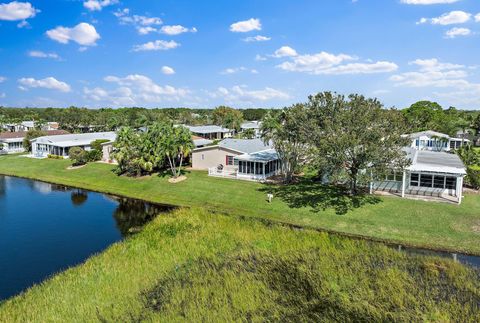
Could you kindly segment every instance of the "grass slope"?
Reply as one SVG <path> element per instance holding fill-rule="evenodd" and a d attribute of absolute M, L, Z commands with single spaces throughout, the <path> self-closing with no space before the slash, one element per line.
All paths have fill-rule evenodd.
<path fill-rule="evenodd" d="M 270 186 L 258 183 L 231 180 L 208 177 L 205 172 L 192 171 L 187 176 L 187 180 L 176 184 L 170 184 L 165 177 L 153 176 L 138 178 L 118 177 L 111 171 L 112 165 L 94 163 L 77 170 L 67 170 L 68 161 L 60 160 L 37 160 L 16 156 L 2 156 L 0 160 L 0 174 L 14 175 L 37 179 L 158 202 L 183 206 L 203 207 L 228 214 L 273 220 L 308 227 L 325 229 L 352 234 L 360 235 L 418 246 L 436 248 L 480 254 L 480 195 L 467 195 L 461 206 L 448 204 L 408 200 L 393 197 L 375 198 L 353 201 L 340 196 L 330 188 L 307 181 L 291 186 Z M 266 203 L 266 192 L 274 192 L 275 197 L 272 204 Z M 340 215 L 348 205 L 354 205 L 353 209 L 345 214 Z"/>
<path fill-rule="evenodd" d="M 269 226 L 256 221 L 209 213 L 203 209 L 183 209 L 166 216 L 157 217 L 140 233 L 111 247 L 101 254 L 93 257 L 80 266 L 70 269 L 0 305 L 0 322 L 25 322 L 36 321 L 53 322 L 100 321 L 117 322 L 140 321 L 164 322 L 283 321 L 443 321 L 479 322 L 480 318 L 480 276 L 478 272 L 449 260 L 430 257 L 409 256 L 381 245 L 332 236 L 307 230 L 295 230 L 276 225 Z"/>

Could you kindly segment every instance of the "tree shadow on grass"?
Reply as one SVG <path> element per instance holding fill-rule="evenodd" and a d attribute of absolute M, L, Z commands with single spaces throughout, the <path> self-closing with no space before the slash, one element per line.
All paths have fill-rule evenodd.
<path fill-rule="evenodd" d="M 286 202 L 292 208 L 297 208 L 310 207 L 313 212 L 317 212 L 324 211 L 328 209 L 334 209 L 337 214 L 341 215 L 345 214 L 349 211 L 370 204 L 377 204 L 381 202 L 380 198 L 376 196 L 364 193 L 354 196 L 350 195 L 348 191 L 345 187 L 330 185 L 325 185 L 310 179 L 302 179 L 298 182 L 287 185 L 271 184 L 266 184 L 258 190 L 266 194 L 271 193 L 274 197 Z"/>

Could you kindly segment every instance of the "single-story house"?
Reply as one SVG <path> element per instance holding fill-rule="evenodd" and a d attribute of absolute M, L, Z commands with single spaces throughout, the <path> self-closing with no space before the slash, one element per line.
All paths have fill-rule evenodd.
<path fill-rule="evenodd" d="M 278 155 L 271 145 L 265 143 L 259 139 L 236 139 L 228 138 L 223 140 L 217 145 L 203 147 L 195 149 L 192 153 L 192 169 L 208 170 L 210 176 L 226 177 L 233 178 L 251 180 L 263 180 L 280 173 L 280 163 Z"/>
<path fill-rule="evenodd" d="M 28 131 L 18 131 L 16 132 L 6 132 L 0 133 L 0 152 L 7 153 L 20 153 L 25 151 L 23 146 L 23 142 L 26 135 Z M 48 136 L 52 136 L 68 134 L 68 131 L 58 130 L 46 131 Z"/>
<path fill-rule="evenodd" d="M 3 126 L 4 130 L 12 132 L 18 132 L 27 131 L 35 128 L 35 122 L 33 121 L 24 121 L 20 123 L 18 123 L 4 124 Z"/>
<path fill-rule="evenodd" d="M 214 125 L 208 125 L 204 126 L 186 126 L 192 133 L 193 135 L 204 138 L 205 139 L 213 140 L 217 140 L 227 138 L 231 138 L 233 135 L 233 131 L 229 129 Z"/>
<path fill-rule="evenodd" d="M 429 130 L 406 135 L 403 136 L 410 138 L 411 142 L 410 147 L 416 149 L 420 150 L 439 151 L 451 151 L 460 148 L 462 145 L 470 143 L 470 140 L 461 138 L 454 138 L 442 133 L 434 131 Z"/>
<path fill-rule="evenodd" d="M 260 129 L 262 122 L 260 121 L 248 121 L 241 124 L 241 131 L 244 132 L 250 129 L 253 129 L 254 133 L 254 138 L 260 138 Z"/>
<path fill-rule="evenodd" d="M 214 142 L 211 140 L 202 138 L 202 137 L 192 135 L 192 140 L 194 144 L 195 148 L 199 148 L 210 145 Z"/>
<path fill-rule="evenodd" d="M 45 136 L 34 139 L 31 141 L 32 145 L 32 156 L 39 158 L 44 158 L 51 154 L 59 156 L 68 157 L 69 149 L 73 147 L 79 147 L 87 150 L 91 150 L 91 143 L 96 140 L 108 140 L 112 142 L 116 139 L 116 132 L 96 132 L 98 133 L 93 133 L 71 134 L 55 136 Z"/>
<path fill-rule="evenodd" d="M 372 183 L 372 191 L 385 191 L 398 194 L 402 197 L 415 196 L 420 196 L 430 198 L 440 198 L 461 203 L 463 191 L 463 180 L 466 174 L 466 169 L 458 155 L 451 153 L 426 150 L 420 150 L 412 148 L 405 148 L 407 157 L 412 163 L 403 171 L 393 171 L 382 180 Z"/>

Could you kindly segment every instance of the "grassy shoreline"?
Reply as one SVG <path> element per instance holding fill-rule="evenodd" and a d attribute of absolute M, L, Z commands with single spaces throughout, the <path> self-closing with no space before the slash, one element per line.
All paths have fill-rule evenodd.
<path fill-rule="evenodd" d="M 367 202 L 343 215 L 338 215 L 335 210 L 342 203 L 335 200 L 333 195 L 317 184 L 303 183 L 293 187 L 293 192 L 276 191 L 273 204 L 268 204 L 264 199 L 266 191 L 284 189 L 256 183 L 235 181 L 208 177 L 204 172 L 189 172 L 187 181 L 176 184 L 169 184 L 166 178 L 152 176 L 136 179 L 116 176 L 111 171 L 112 166 L 105 164 L 91 164 L 79 170 L 66 170 L 69 161 L 49 160 L 35 160 L 17 156 L 1 156 L 0 161 L 0 174 L 23 177 L 145 200 L 150 202 L 187 207 L 200 207 L 232 215 L 258 218 L 306 228 L 366 238 L 389 243 L 396 243 L 416 247 L 480 255 L 480 229 L 480 211 L 480 195 L 468 195 L 462 206 L 399 199 L 386 197 L 380 198 L 374 202 Z M 332 201 L 326 199 L 317 201 L 319 196 L 328 196 Z"/>
<path fill-rule="evenodd" d="M 43 321 L 48 322 L 95 321 L 114 322 L 147 321 L 151 322 L 192 321 L 234 321 L 240 319 L 255 321 L 445 321 L 475 321 L 479 319 L 480 282 L 478 272 L 451 260 L 434 257 L 411 256 L 380 245 L 333 236 L 308 230 L 298 231 L 278 225 L 266 225 L 253 219 L 241 219 L 221 214 L 212 214 L 201 208 L 175 210 L 172 214 L 156 218 L 139 233 L 86 260 L 83 264 L 69 269 L 0 304 L 0 321 L 17 322 Z"/>

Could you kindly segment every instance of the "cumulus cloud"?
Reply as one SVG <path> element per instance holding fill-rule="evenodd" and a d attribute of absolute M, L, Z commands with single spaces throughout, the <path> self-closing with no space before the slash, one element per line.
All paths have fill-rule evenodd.
<path fill-rule="evenodd" d="M 289 60 L 277 65 L 277 68 L 292 72 L 301 72 L 318 75 L 323 74 L 367 74 L 393 72 L 399 68 L 395 63 L 386 61 L 368 62 L 352 62 L 359 59 L 358 58 L 344 54 L 333 54 L 323 51 L 316 54 L 311 54 L 299 55 L 295 50 L 289 47 L 287 51 L 283 47 L 274 53 L 273 57 L 281 58 L 284 57 L 289 57 Z"/>
<path fill-rule="evenodd" d="M 117 88 L 110 90 L 98 87 L 92 89 L 85 87 L 83 91 L 86 99 L 91 101 L 107 103 L 117 106 L 127 106 L 149 104 L 153 103 L 157 104 L 161 102 L 170 101 L 168 102 L 178 101 L 188 95 L 189 91 L 181 88 L 177 88 L 167 85 L 163 86 L 156 84 L 153 80 L 146 76 L 138 74 L 132 74 L 124 77 L 108 76 L 104 78 L 105 82 L 116 84 Z"/>
<path fill-rule="evenodd" d="M 148 34 L 152 32 L 157 32 L 158 30 L 156 26 L 164 24 L 163 23 L 162 19 L 158 17 L 150 17 L 139 15 L 130 15 L 130 11 L 128 8 L 114 12 L 114 14 L 122 25 L 130 25 L 134 26 L 137 30 L 139 34 L 144 35 Z"/>
<path fill-rule="evenodd" d="M 55 53 L 48 53 L 41 51 L 33 50 L 28 52 L 28 56 L 38 58 L 45 58 L 60 59 L 59 55 Z"/>
<path fill-rule="evenodd" d="M 137 45 L 134 46 L 133 51 L 137 52 L 142 51 L 152 51 L 167 50 L 174 49 L 180 46 L 180 44 L 172 40 L 170 41 L 161 40 L 157 40 L 155 41 L 151 41 L 143 44 Z"/>
<path fill-rule="evenodd" d="M 36 9 L 28 2 L 20 2 L 14 1 L 9 3 L 0 4 L 0 20 L 13 21 L 24 20 L 35 17 L 36 14 L 41 11 Z"/>
<path fill-rule="evenodd" d="M 480 22 L 480 14 L 479 12 L 476 16 L 475 14 L 475 20 L 476 22 Z"/>
<path fill-rule="evenodd" d="M 171 75 L 175 74 L 175 70 L 171 67 L 167 66 L 163 66 L 161 69 L 162 73 L 166 75 Z"/>
<path fill-rule="evenodd" d="M 255 36 L 247 37 L 243 39 L 243 41 L 248 42 L 260 42 L 267 41 L 271 40 L 271 38 L 266 36 L 258 35 Z"/>
<path fill-rule="evenodd" d="M 460 24 L 468 22 L 471 18 L 472 14 L 462 11 L 452 11 L 448 13 L 445 13 L 442 15 L 438 17 L 429 19 L 430 18 L 421 18 L 419 22 L 416 24 L 432 23 L 430 24 L 439 25 L 443 25 Z"/>
<path fill-rule="evenodd" d="M 230 29 L 230 31 L 235 32 L 249 32 L 255 30 L 261 30 L 261 23 L 259 19 L 255 18 L 251 18 L 251 19 L 243 21 L 241 21 L 231 24 Z"/>
<path fill-rule="evenodd" d="M 446 31 L 445 36 L 447 38 L 455 38 L 459 36 L 468 36 L 472 34 L 471 30 L 467 28 L 460 28 L 456 27 Z"/>
<path fill-rule="evenodd" d="M 250 90 L 245 86 L 238 86 L 238 85 L 228 89 L 224 87 L 220 87 L 215 91 L 210 93 L 210 98 L 220 98 L 229 103 L 247 103 L 254 104 L 259 101 L 263 102 L 273 100 L 285 100 L 290 98 L 290 95 L 282 91 L 268 87 L 258 90 Z"/>
<path fill-rule="evenodd" d="M 183 26 L 179 25 L 166 25 L 161 28 L 159 32 L 164 34 L 171 35 L 176 35 L 189 32 L 195 33 L 197 30 L 195 27 L 191 28 L 187 28 Z"/>
<path fill-rule="evenodd" d="M 87 9 L 91 11 L 101 11 L 103 7 L 104 7 L 119 3 L 118 2 L 118 0 L 89 0 L 83 2 L 83 6 Z"/>
<path fill-rule="evenodd" d="M 401 0 L 401 3 L 407 4 L 420 5 L 425 5 L 444 4 L 449 4 L 457 2 L 461 0 Z"/>
<path fill-rule="evenodd" d="M 277 49 L 273 55 L 273 56 L 278 58 L 285 57 L 293 57 L 298 55 L 295 49 L 292 48 L 288 46 L 282 46 L 281 48 Z"/>
<path fill-rule="evenodd" d="M 233 74 L 244 71 L 248 71 L 252 73 L 253 74 L 258 74 L 258 71 L 254 69 L 249 69 L 245 67 L 241 66 L 242 67 L 228 68 L 226 69 L 221 72 L 221 74 L 227 75 L 229 74 Z"/>
<path fill-rule="evenodd" d="M 27 78 L 22 78 L 17 81 L 21 86 L 19 87 L 23 90 L 27 90 L 29 88 L 42 88 L 60 91 L 63 92 L 70 92 L 72 87 L 66 83 L 58 80 L 53 77 L 48 77 L 43 79 Z"/>
<path fill-rule="evenodd" d="M 60 26 L 53 29 L 47 31 L 46 33 L 49 38 L 63 44 L 67 44 L 72 41 L 84 46 L 91 46 L 96 45 L 96 41 L 101 38 L 97 32 L 94 26 L 90 24 L 82 22 L 72 28 Z"/>

